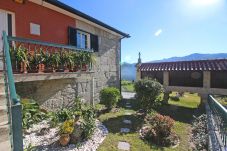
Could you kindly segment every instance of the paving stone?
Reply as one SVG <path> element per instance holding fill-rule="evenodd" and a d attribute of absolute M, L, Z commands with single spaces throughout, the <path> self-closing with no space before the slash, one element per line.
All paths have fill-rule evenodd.
<path fill-rule="evenodd" d="M 131 108 L 133 106 L 129 105 L 126 105 L 126 108 Z"/>
<path fill-rule="evenodd" d="M 132 115 L 132 113 L 130 112 L 125 112 L 125 115 Z"/>
<path fill-rule="evenodd" d="M 129 133 L 130 131 L 130 129 L 128 128 L 121 128 L 120 132 L 123 133 Z"/>
<path fill-rule="evenodd" d="M 131 103 L 130 102 L 126 102 L 126 105 L 130 105 Z"/>
<path fill-rule="evenodd" d="M 123 123 L 127 124 L 131 124 L 133 122 L 130 120 L 124 120 Z"/>
<path fill-rule="evenodd" d="M 128 151 L 130 150 L 130 144 L 126 142 L 119 142 L 118 145 L 118 149 Z"/>

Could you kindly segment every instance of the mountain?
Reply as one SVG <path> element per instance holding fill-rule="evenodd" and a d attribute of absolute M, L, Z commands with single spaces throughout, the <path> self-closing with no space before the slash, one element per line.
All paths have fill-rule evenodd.
<path fill-rule="evenodd" d="M 167 62 L 180 61 L 184 61 L 199 60 L 216 59 L 222 59 L 227 58 L 227 53 L 223 53 L 209 54 L 203 54 L 195 53 L 190 55 L 181 57 L 175 57 L 167 58 L 160 60 L 150 61 L 151 63 L 158 62 Z M 136 66 L 135 68 L 136 63 L 131 63 L 133 64 L 127 63 L 123 63 L 121 66 L 121 78 L 124 80 L 135 80 L 136 78 Z"/>
<path fill-rule="evenodd" d="M 165 62 L 180 61 L 186 61 L 197 60 L 201 60 L 216 59 L 220 59 L 227 58 L 227 53 L 223 53 L 211 54 L 203 54 L 195 53 L 187 56 L 179 57 L 173 57 L 165 59 L 152 61 L 150 62 Z"/>

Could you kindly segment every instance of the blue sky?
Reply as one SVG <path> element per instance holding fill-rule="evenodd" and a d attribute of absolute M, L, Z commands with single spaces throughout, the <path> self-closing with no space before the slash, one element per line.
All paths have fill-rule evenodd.
<path fill-rule="evenodd" d="M 70 0 L 60 0 L 63 2 L 85 13 L 110 25 L 122 31 L 130 34 L 131 38 L 122 40 L 122 62 L 137 62 L 139 50 L 141 53 L 143 62 L 178 56 L 183 56 L 195 53 L 227 53 L 227 2 L 224 0 L 85 0 L 78 0 L 74 1 Z"/>

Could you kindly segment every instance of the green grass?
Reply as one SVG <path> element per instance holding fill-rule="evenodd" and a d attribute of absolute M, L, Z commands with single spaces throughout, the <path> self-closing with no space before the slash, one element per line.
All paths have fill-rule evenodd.
<path fill-rule="evenodd" d="M 122 80 L 121 83 L 122 91 L 130 92 L 134 92 L 135 91 L 134 88 L 134 83 L 131 81 Z"/>
<path fill-rule="evenodd" d="M 120 104 L 121 107 L 119 111 L 114 113 L 112 112 L 101 115 L 99 118 L 107 127 L 109 131 L 108 135 L 104 141 L 97 150 L 100 151 L 118 151 L 117 146 L 119 141 L 124 141 L 129 142 L 131 146 L 130 151 L 154 151 L 158 150 L 163 151 L 188 151 L 190 147 L 189 139 L 190 129 L 191 125 L 190 124 L 194 114 L 197 106 L 199 102 L 199 97 L 195 94 L 190 94 L 186 93 L 184 97 L 180 98 L 180 102 L 177 102 L 170 100 L 168 105 L 163 106 L 156 110 L 161 114 L 171 116 L 175 121 L 174 130 L 180 139 L 180 143 L 178 147 L 174 148 L 159 147 L 147 143 L 144 140 L 140 139 L 138 131 L 142 127 L 143 123 L 143 119 L 139 116 L 135 114 L 137 109 L 138 109 L 136 100 L 123 100 Z M 130 128 L 131 132 L 126 134 L 121 134 L 119 129 L 125 127 Z M 131 102 L 132 106 L 132 110 L 125 109 L 121 106 L 125 106 L 126 101 Z M 133 124 L 127 125 L 123 123 L 123 119 L 130 119 Z M 124 115 L 125 111 L 132 112 L 132 115 Z"/>

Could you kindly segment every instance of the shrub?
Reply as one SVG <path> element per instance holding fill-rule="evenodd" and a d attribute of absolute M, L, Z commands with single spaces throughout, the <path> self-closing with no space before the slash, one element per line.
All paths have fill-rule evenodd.
<path fill-rule="evenodd" d="M 109 109 L 111 109 L 116 106 L 116 105 L 120 98 L 120 92 L 117 88 L 113 87 L 110 87 L 102 89 L 100 93 L 100 97 L 101 103 L 102 103 Z"/>
<path fill-rule="evenodd" d="M 169 146 L 175 144 L 176 140 L 177 140 L 177 136 L 172 132 L 172 129 L 174 124 L 174 120 L 168 116 L 163 116 L 159 114 L 155 113 L 157 114 L 152 115 L 148 115 L 146 118 L 146 123 L 147 121 L 148 125 L 145 130 L 144 133 L 144 135 L 145 139 L 146 139 L 152 143 L 154 143 L 158 145 L 167 146 Z"/>
<path fill-rule="evenodd" d="M 91 137 L 94 131 L 96 126 L 95 125 L 95 110 L 91 107 L 85 107 L 82 112 L 83 121 L 82 123 L 83 135 L 85 139 L 87 139 Z"/>
<path fill-rule="evenodd" d="M 34 100 L 28 99 L 23 99 L 21 100 L 22 106 L 22 125 L 24 129 L 27 129 L 31 127 L 32 125 L 42 121 L 43 120 L 47 118 L 47 117 L 46 113 L 42 110 L 41 110 L 39 106 Z"/>
<path fill-rule="evenodd" d="M 158 82 L 156 80 L 142 79 L 144 80 L 139 80 L 139 81 L 135 83 L 135 87 L 136 95 L 137 98 L 140 102 L 142 109 L 144 109 L 146 112 L 151 110 L 156 105 L 158 101 L 157 100 L 158 97 L 161 93 L 163 89 L 162 85 Z"/>

